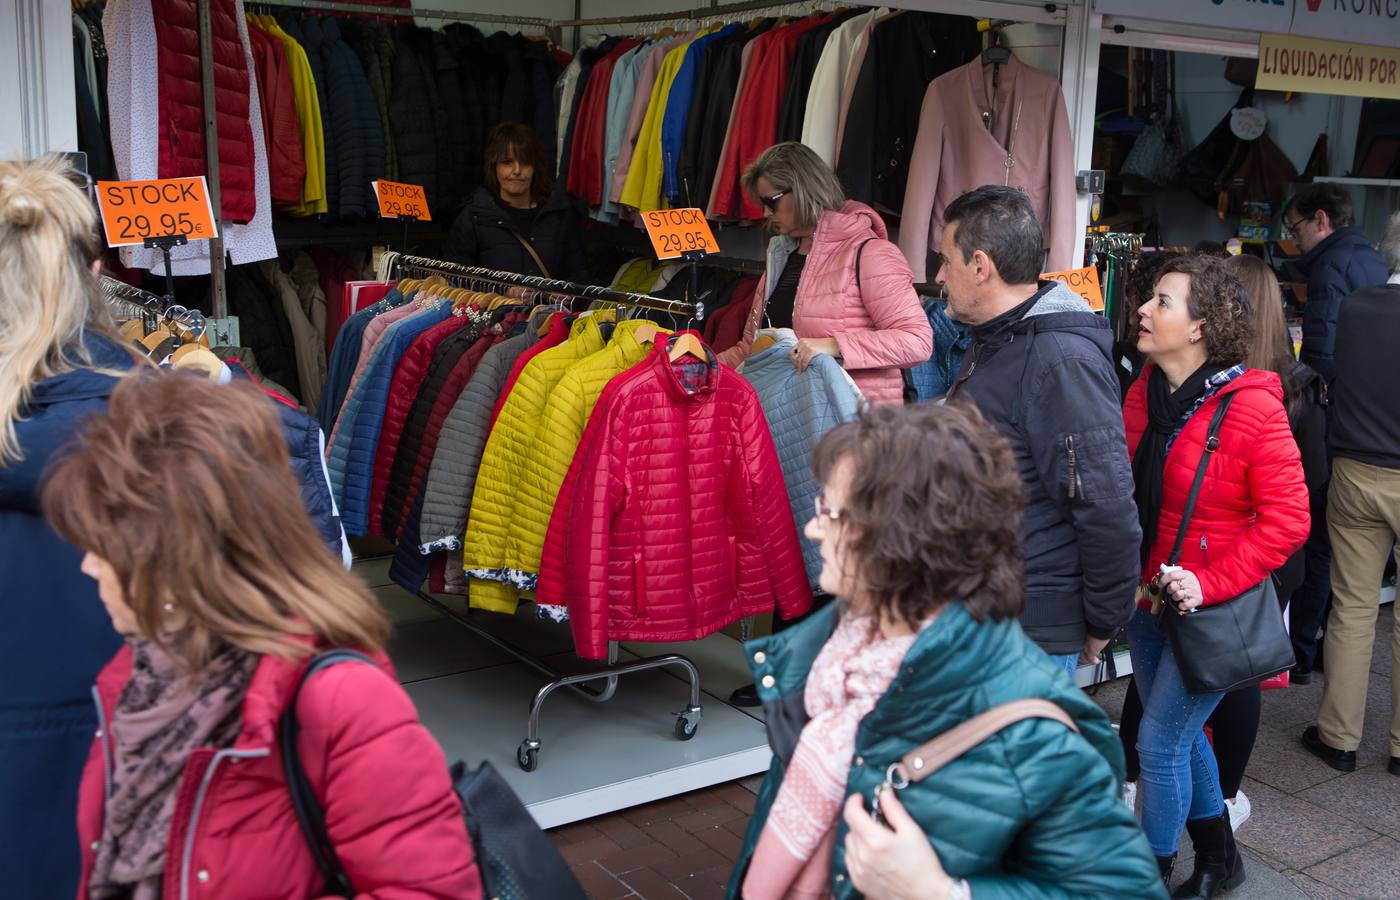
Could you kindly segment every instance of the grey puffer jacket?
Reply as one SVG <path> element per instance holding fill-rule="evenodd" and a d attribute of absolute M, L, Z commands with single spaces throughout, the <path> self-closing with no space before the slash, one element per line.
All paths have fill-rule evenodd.
<path fill-rule="evenodd" d="M 427 554 L 447 550 L 459 551 L 479 467 L 490 428 L 490 417 L 515 360 L 539 339 L 535 328 L 527 328 L 525 333 L 506 340 L 488 350 L 442 426 L 436 452 L 430 465 L 420 526 L 421 551 Z"/>

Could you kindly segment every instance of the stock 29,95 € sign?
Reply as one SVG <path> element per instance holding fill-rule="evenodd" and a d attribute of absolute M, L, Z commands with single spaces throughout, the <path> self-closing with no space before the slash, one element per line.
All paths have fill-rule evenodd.
<path fill-rule="evenodd" d="M 108 246 L 144 245 L 148 239 L 181 235 L 190 241 L 212 238 L 218 233 L 204 175 L 169 179 L 141 181 L 100 181 L 96 183 L 98 201 Z"/>
<path fill-rule="evenodd" d="M 382 218 L 411 218 L 420 221 L 432 221 L 423 186 L 378 180 L 372 183 L 378 200 L 380 214 Z"/>
<path fill-rule="evenodd" d="M 709 254 L 719 253 L 719 246 L 702 211 L 696 208 L 646 211 L 640 215 L 653 245 L 658 260 L 680 258 L 684 253 L 697 251 Z"/>

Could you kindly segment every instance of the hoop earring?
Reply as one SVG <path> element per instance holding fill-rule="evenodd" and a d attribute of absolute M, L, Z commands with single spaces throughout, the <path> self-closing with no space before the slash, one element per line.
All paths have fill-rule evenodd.
<path fill-rule="evenodd" d="M 164 612 L 168 613 L 172 613 L 175 611 L 175 607 L 173 603 L 169 602 L 163 604 L 163 608 Z"/>

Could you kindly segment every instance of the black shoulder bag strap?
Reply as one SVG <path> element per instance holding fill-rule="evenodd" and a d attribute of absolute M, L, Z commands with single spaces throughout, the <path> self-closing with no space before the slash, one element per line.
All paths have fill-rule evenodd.
<path fill-rule="evenodd" d="M 866 244 L 876 238 L 867 238 L 858 245 L 855 257 L 855 279 L 859 291 L 861 287 L 861 279 L 860 275 L 861 267 L 861 259 L 863 254 L 863 250 Z"/>
<path fill-rule="evenodd" d="M 1183 512 L 1172 550 L 1167 560 L 1167 565 L 1174 566 L 1178 564 L 1187 530 L 1194 510 L 1210 460 L 1219 445 L 1219 433 L 1227 410 L 1233 398 L 1233 393 L 1222 397 L 1208 426 L 1204 451 L 1197 468 Z"/>
<path fill-rule="evenodd" d="M 284 774 L 302 833 L 325 883 L 324 895 L 352 898 L 356 895 L 348 876 L 339 860 L 326 828 L 324 809 L 310 782 L 297 752 L 298 725 L 296 708 L 300 693 L 308 681 L 316 672 L 342 662 L 361 662 L 378 668 L 377 664 L 365 654 L 352 650 L 341 648 L 327 651 L 313 658 L 303 673 L 290 701 L 280 717 L 279 728 L 279 741 Z"/>

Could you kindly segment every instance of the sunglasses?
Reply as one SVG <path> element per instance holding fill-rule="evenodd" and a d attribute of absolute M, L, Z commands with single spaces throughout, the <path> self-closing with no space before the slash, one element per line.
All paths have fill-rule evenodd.
<path fill-rule="evenodd" d="M 770 196 L 758 198 L 762 205 L 770 211 L 776 212 L 778 202 L 790 192 L 785 190 L 774 193 Z"/>

